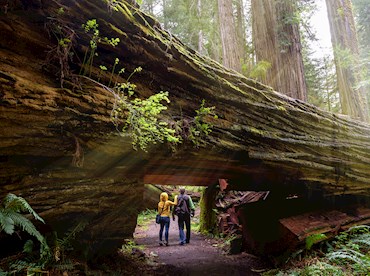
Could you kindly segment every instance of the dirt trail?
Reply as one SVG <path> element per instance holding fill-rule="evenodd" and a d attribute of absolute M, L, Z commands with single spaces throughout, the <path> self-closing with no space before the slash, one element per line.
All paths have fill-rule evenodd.
<path fill-rule="evenodd" d="M 179 245 L 179 239 L 177 222 L 177 218 L 175 222 L 171 220 L 169 235 L 169 246 L 159 246 L 158 239 L 159 225 L 154 222 L 149 225 L 149 229 L 145 230 L 138 228 L 135 233 L 135 242 L 140 245 L 145 245 L 145 252 L 147 255 L 156 256 L 159 263 L 165 264 L 170 272 L 168 275 L 206 275 L 210 276 L 225 275 L 231 276 L 238 275 L 260 275 L 259 271 L 266 269 L 268 265 L 260 259 L 252 255 L 245 253 L 234 255 L 224 255 L 218 248 L 214 246 L 215 241 L 208 239 L 202 235 L 192 232 L 190 243 L 183 246 Z"/>

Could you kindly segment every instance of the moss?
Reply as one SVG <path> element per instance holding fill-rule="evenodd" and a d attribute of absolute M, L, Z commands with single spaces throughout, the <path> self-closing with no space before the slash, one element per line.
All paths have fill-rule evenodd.
<path fill-rule="evenodd" d="M 123 2 L 121 2 L 120 5 L 117 6 L 118 11 L 119 11 L 124 15 L 126 15 L 124 16 L 132 21 L 133 17 L 133 16 L 131 12 Z"/>
<path fill-rule="evenodd" d="M 109 25 L 111 28 L 113 30 L 117 33 L 121 35 L 126 37 L 126 38 L 128 37 L 127 34 L 120 29 L 118 28 L 114 25 L 110 23 L 109 24 Z"/>
<path fill-rule="evenodd" d="M 210 186 L 205 189 L 202 195 L 200 202 L 200 223 L 199 228 L 201 233 L 212 233 L 216 228 L 216 212 L 213 211 L 215 207 L 215 199 L 218 192 L 217 188 L 216 190 L 216 185 L 212 186 Z"/>
<path fill-rule="evenodd" d="M 287 109 L 283 106 L 278 106 L 277 109 L 284 112 L 287 112 Z"/>
<path fill-rule="evenodd" d="M 265 135 L 263 134 L 265 133 L 261 130 L 257 129 L 253 127 L 251 127 L 250 130 L 252 133 L 257 134 L 261 136 Z"/>

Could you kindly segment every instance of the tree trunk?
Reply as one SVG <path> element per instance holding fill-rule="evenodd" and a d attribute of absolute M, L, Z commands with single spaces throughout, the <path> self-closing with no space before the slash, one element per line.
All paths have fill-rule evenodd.
<path fill-rule="evenodd" d="M 334 56 L 338 82 L 337 80 L 342 110 L 342 113 L 363 121 L 368 121 L 369 119 L 368 109 L 366 97 L 366 92 L 361 88 L 357 88 L 361 80 L 361 66 L 359 66 L 359 53 L 357 35 L 352 12 L 352 5 L 350 0 L 326 0 L 329 21 L 331 33 L 331 38 L 334 51 Z"/>
<path fill-rule="evenodd" d="M 219 191 L 219 190 L 216 186 L 216 182 L 208 187 L 203 191 L 202 196 L 200 202 L 200 223 L 199 228 L 201 232 L 210 233 L 215 233 L 215 228 L 217 223 L 216 218 L 216 214 L 213 210 L 215 209 L 215 203 L 216 197 Z"/>
<path fill-rule="evenodd" d="M 201 28 L 198 33 L 198 51 L 200 54 L 204 54 L 203 45 L 203 32 Z M 201 0 L 197 0 L 197 17 L 199 21 L 201 20 L 202 16 L 202 4 Z"/>
<path fill-rule="evenodd" d="M 233 14 L 233 8 L 232 1 L 226 0 L 218 0 L 218 6 L 220 29 L 223 56 L 222 57 L 223 65 L 228 68 L 232 69 L 238 72 L 241 72 L 241 66 L 242 56 L 240 52 L 240 48 L 238 42 L 236 30 L 236 26 Z"/>
<path fill-rule="evenodd" d="M 159 23 L 125 1 L 118 1 L 118 10 L 110 13 L 104 1 L 84 0 L 45 1 L 42 9 L 25 10 L 21 7 L 0 17 L 0 188 L 0 199 L 9 191 L 26 198 L 52 229 L 61 234 L 78 223 L 83 217 L 88 223 L 78 240 L 86 243 L 86 250 L 93 255 L 109 251 L 114 252 L 121 246 L 124 238 L 132 237 L 143 196 L 143 183 L 206 186 L 218 183 L 218 179 L 228 179 L 230 186 L 244 190 L 269 191 L 283 201 L 290 195 L 298 194 L 310 200 L 315 195 L 343 198 L 349 196 L 370 198 L 370 128 L 368 124 L 340 117 L 283 95 L 256 81 L 247 78 L 192 50 L 162 28 Z M 133 151 L 129 134 L 120 137 L 110 119 L 114 96 L 102 84 L 109 84 L 110 74 L 101 75 L 99 65 L 111 66 L 117 57 L 125 71 L 118 81 L 124 82 L 139 65 L 144 69 L 130 78 L 130 82 L 137 84 L 135 96 L 146 97 L 162 90 L 169 91 L 170 104 L 164 115 L 166 119 L 189 116 L 193 117 L 204 98 L 207 106 L 214 106 L 218 117 L 206 117 L 206 122 L 213 124 L 213 131 L 204 139 L 205 147 L 195 148 L 187 141 L 174 152 L 166 146 L 154 145 L 147 152 Z M 65 87 L 60 89 L 60 55 L 45 62 L 45 53 L 61 44 L 45 30 L 44 23 L 61 22 L 63 27 L 76 32 L 73 60 L 68 60 L 73 71 L 78 71 L 90 39 L 81 27 L 92 16 L 98 20 L 100 35 L 121 39 L 118 48 L 99 43 L 92 70 L 92 78 L 97 80 L 100 75 L 101 84 L 70 74 L 76 78 L 64 81 Z M 66 12 L 55 17 L 62 6 Z"/>
<path fill-rule="evenodd" d="M 246 65 L 249 61 L 247 60 L 248 58 L 246 48 L 247 43 L 246 38 L 245 16 L 243 11 L 244 9 L 243 1 L 242 0 L 238 0 L 236 3 L 236 30 L 238 45 L 238 50 L 241 55 L 241 63 L 242 67 Z"/>
<path fill-rule="evenodd" d="M 163 25 L 164 29 L 168 30 L 169 28 L 168 24 L 167 9 L 167 1 L 169 0 L 162 0 L 162 5 L 163 21 Z"/>
<path fill-rule="evenodd" d="M 210 38 L 208 42 L 210 44 L 209 49 L 209 57 L 214 60 L 220 63 L 222 63 L 222 46 L 219 29 L 220 23 L 220 19 L 217 12 L 213 12 L 215 13 L 212 13 L 212 22 L 213 22 L 210 33 Z M 215 6 L 215 11 L 217 11 L 219 6 Z"/>
<path fill-rule="evenodd" d="M 307 92 L 305 80 L 298 23 L 294 19 L 296 11 L 295 5 L 293 0 L 285 0 L 281 1 L 273 0 L 252 0 L 252 15 L 253 41 L 256 53 L 257 61 L 266 61 L 270 63 L 271 67 L 267 73 L 266 78 L 262 80 L 274 89 L 294 98 L 307 101 Z"/>

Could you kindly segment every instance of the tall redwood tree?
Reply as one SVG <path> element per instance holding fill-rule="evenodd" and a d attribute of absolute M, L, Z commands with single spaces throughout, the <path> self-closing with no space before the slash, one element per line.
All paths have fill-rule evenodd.
<path fill-rule="evenodd" d="M 262 61 L 266 61 L 270 63 L 271 67 L 262 81 L 269 85 L 274 89 L 291 97 L 305 101 L 307 100 L 307 92 L 304 74 L 303 62 L 299 29 L 299 23 L 296 17 L 296 2 L 293 0 L 251 0 L 252 20 L 253 42 L 255 50 L 257 62 Z"/>
<path fill-rule="evenodd" d="M 361 69 L 359 65 L 359 50 L 356 29 L 353 16 L 352 5 L 351 0 L 326 0 L 329 21 L 331 33 L 331 38 L 334 50 L 334 56 L 337 75 L 337 80 L 340 98 L 342 113 L 361 120 L 364 121 L 368 121 L 368 109 L 365 92 L 362 88 L 358 86 L 362 78 Z"/>

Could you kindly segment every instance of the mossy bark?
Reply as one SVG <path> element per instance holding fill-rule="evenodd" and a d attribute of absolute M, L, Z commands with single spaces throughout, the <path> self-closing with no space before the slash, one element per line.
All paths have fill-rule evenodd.
<path fill-rule="evenodd" d="M 201 233 L 214 233 L 214 235 L 216 230 L 217 232 L 217 220 L 216 222 L 217 215 L 215 211 L 214 211 L 216 208 L 215 204 L 215 200 L 219 190 L 215 185 L 210 185 L 212 186 L 209 186 L 203 191 L 202 196 L 200 202 L 200 224 L 199 228 Z"/>
<path fill-rule="evenodd" d="M 338 1 L 340 0 L 326 0 L 331 36 L 332 45 L 334 50 L 334 59 L 336 68 L 338 88 L 340 97 L 342 112 L 354 118 L 369 122 L 369 115 L 367 97 L 367 91 L 360 84 L 363 80 L 363 69 L 360 63 L 358 39 L 356 29 L 352 8 L 352 4 L 350 0 Z"/>
<path fill-rule="evenodd" d="M 93 244 L 89 256 L 117 249 L 124 238 L 132 235 L 143 192 L 143 179 L 155 180 L 151 184 L 184 185 L 213 185 L 220 177 L 249 190 L 279 190 L 289 192 L 296 187 L 318 190 L 322 195 L 370 195 L 370 128 L 367 124 L 325 112 L 305 103 L 285 96 L 260 83 L 232 71 L 186 47 L 175 37 L 161 28 L 157 21 L 124 1 L 118 2 L 118 11 L 110 10 L 104 0 L 61 1 L 44 1 L 43 7 L 33 7 L 28 10 L 16 9 L 0 16 L 0 140 L 0 160 L 1 164 L 0 183 L 0 198 L 10 191 L 25 198 L 53 229 L 67 223 L 64 228 L 86 216 L 93 222 L 86 230 L 86 244 Z M 148 153 L 133 150 L 129 136 L 119 136 L 109 116 L 115 99 L 110 92 L 95 83 L 72 74 L 79 71 L 84 54 L 90 40 L 80 25 L 93 18 L 97 19 L 101 36 L 121 39 L 118 48 L 99 43 L 97 50 L 99 56 L 95 57 L 92 78 L 97 79 L 100 64 L 110 68 L 118 57 L 127 72 L 118 78 L 122 82 L 140 65 L 144 70 L 129 80 L 137 85 L 138 96 L 146 97 L 162 90 L 169 91 L 170 104 L 165 117 L 194 116 L 202 100 L 209 106 L 215 106 L 218 118 L 206 118 L 214 127 L 203 148 L 195 148 L 185 142 L 174 154 L 168 147 L 156 145 L 150 148 Z M 66 79 L 64 89 L 60 89 L 59 61 L 45 63 L 45 54 L 59 43 L 44 27 L 52 17 L 78 34 L 70 64 L 72 79 Z M 137 210 L 125 215 L 123 206 L 135 206 Z M 101 76 L 101 82 L 109 84 L 110 74 Z M 57 14 L 62 6 L 65 13 Z"/>

